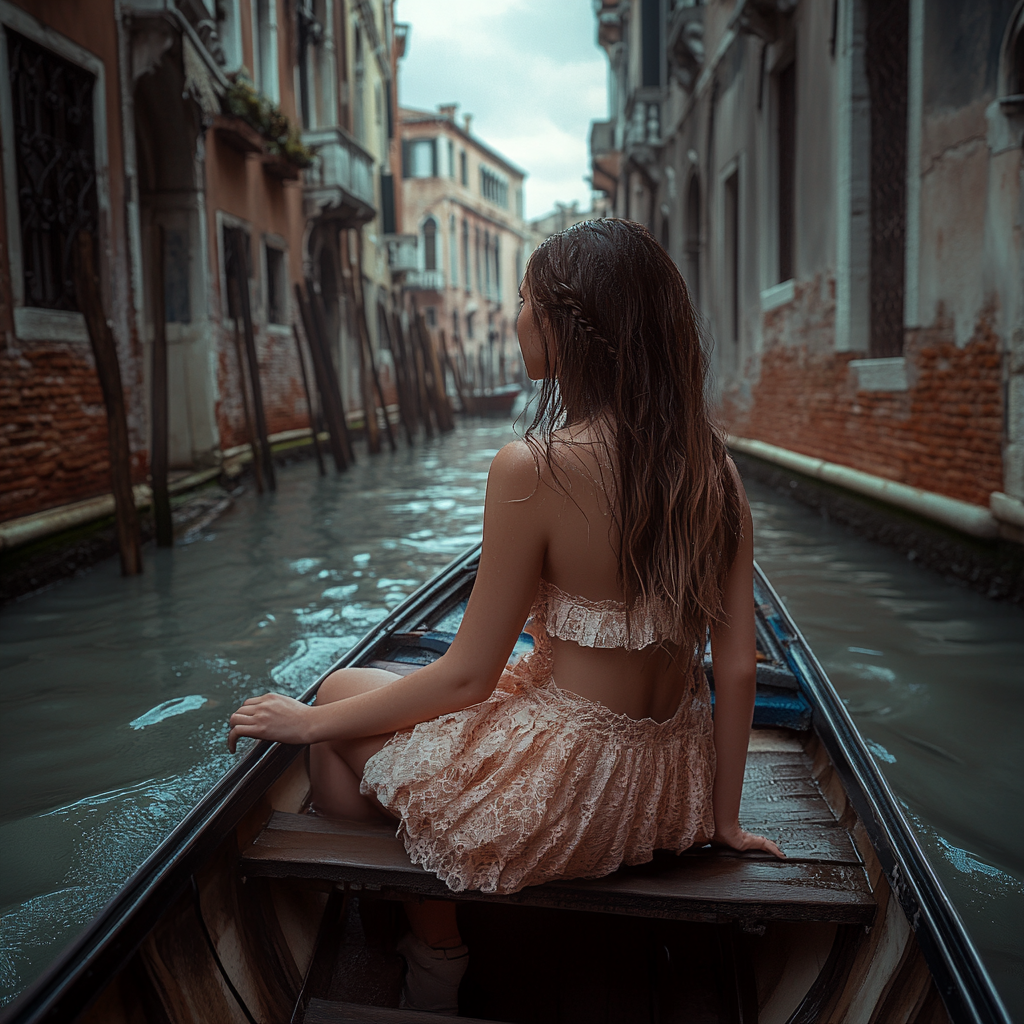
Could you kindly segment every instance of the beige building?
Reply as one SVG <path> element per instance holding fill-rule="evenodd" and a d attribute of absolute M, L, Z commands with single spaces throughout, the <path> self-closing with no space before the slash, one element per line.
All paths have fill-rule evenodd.
<path fill-rule="evenodd" d="M 408 241 L 393 267 L 408 267 L 403 284 L 429 325 L 443 329 L 450 348 L 457 354 L 468 382 L 476 387 L 491 386 L 519 377 L 521 362 L 515 337 L 519 285 L 528 248 L 527 228 L 523 218 L 523 172 L 471 133 L 469 114 L 458 125 L 455 105 L 441 106 L 436 113 L 404 109 L 399 113 L 402 154 L 402 225 Z"/>
<path fill-rule="evenodd" d="M 547 238 L 576 224 L 613 215 L 611 201 L 604 193 L 597 193 L 593 197 L 590 209 L 581 210 L 577 201 L 569 203 L 556 202 L 553 210 L 547 214 L 529 222 L 530 244 L 531 252 Z"/>

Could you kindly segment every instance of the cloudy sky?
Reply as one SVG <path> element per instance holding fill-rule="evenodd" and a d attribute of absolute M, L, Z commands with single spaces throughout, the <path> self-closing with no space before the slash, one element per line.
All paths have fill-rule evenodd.
<path fill-rule="evenodd" d="M 588 138 L 590 121 L 607 117 L 606 58 L 596 44 L 596 24 L 590 0 L 396 0 L 396 20 L 412 25 L 406 55 L 400 66 L 399 100 L 405 106 L 432 110 L 442 103 L 458 102 L 460 122 L 463 113 L 473 114 L 472 132 L 526 172 L 525 211 L 528 218 L 541 216 L 553 209 L 554 203 L 578 200 L 583 208 L 589 207 L 590 189 L 583 179 L 588 173 Z"/>

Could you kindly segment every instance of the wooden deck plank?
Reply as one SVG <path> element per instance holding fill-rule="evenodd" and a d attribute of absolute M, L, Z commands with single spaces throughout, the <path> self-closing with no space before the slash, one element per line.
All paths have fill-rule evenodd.
<path fill-rule="evenodd" d="M 367 1006 L 350 1003 L 329 1002 L 325 1000 L 315 999 L 310 1002 L 302 1024 L 494 1024 L 474 1018 L 457 1017 L 419 1011 L 386 1007 Z"/>
<path fill-rule="evenodd" d="M 738 917 L 858 923 L 872 921 L 876 905 L 860 858 L 848 832 L 839 825 L 812 776 L 813 763 L 806 753 L 787 744 L 771 743 L 771 749 L 753 749 L 749 753 L 740 818 L 744 825 L 776 840 L 789 856 L 782 862 L 765 853 L 738 853 L 705 847 L 677 856 L 659 854 L 651 864 L 623 869 L 603 879 L 552 882 L 508 896 L 488 896 L 475 891 L 454 895 L 431 873 L 411 863 L 392 825 L 336 821 L 324 818 L 276 813 L 242 858 L 246 875 L 318 879 L 405 896 L 494 901 L 523 905 L 597 910 L 612 913 L 687 920 L 730 920 Z"/>
<path fill-rule="evenodd" d="M 431 873 L 411 863 L 401 842 L 384 827 L 308 818 L 310 828 L 302 828 L 297 816 L 278 813 L 242 857 L 242 870 L 246 875 L 318 879 L 396 894 L 597 910 L 612 913 L 690 920 L 722 920 L 736 917 L 867 922 L 873 918 L 875 905 L 865 874 L 852 848 L 845 849 L 840 835 L 809 836 L 807 856 L 781 862 L 758 855 L 723 855 L 701 851 L 679 857 L 660 857 L 649 865 L 623 869 L 603 879 L 554 882 L 505 897 L 471 891 L 454 894 Z"/>

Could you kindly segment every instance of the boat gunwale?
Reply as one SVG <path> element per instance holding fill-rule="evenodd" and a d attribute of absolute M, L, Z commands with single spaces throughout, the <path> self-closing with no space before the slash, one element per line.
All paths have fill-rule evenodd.
<path fill-rule="evenodd" d="M 890 888 L 897 899 L 918 942 L 952 1024 L 1014 1024 L 956 908 L 952 904 L 885 777 L 877 765 L 831 680 L 760 566 L 755 562 L 755 586 L 762 586 L 772 600 L 778 618 L 792 635 L 780 636 L 769 616 L 765 617 L 812 708 L 812 730 L 823 745 L 847 797 L 864 826 Z"/>

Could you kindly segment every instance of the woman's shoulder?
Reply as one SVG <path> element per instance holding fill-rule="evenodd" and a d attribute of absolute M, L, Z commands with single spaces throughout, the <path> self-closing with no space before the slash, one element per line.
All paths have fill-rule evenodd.
<path fill-rule="evenodd" d="M 543 460 L 528 442 L 520 438 L 507 444 L 498 451 L 492 461 L 488 476 L 489 487 L 496 488 L 501 492 L 503 497 L 514 497 L 520 500 L 531 496 L 536 489 L 541 476 Z"/>

